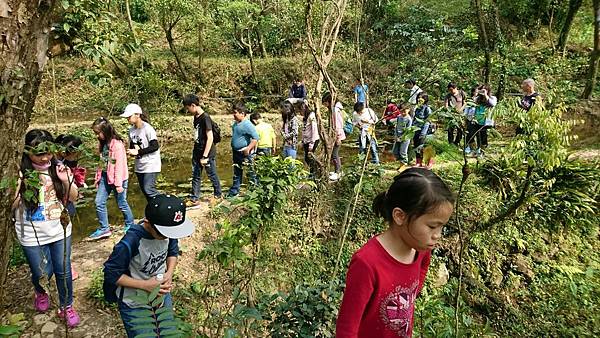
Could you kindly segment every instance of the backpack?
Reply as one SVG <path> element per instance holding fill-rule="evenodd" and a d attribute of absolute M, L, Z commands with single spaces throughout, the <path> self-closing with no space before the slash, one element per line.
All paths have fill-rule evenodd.
<path fill-rule="evenodd" d="M 216 144 L 220 142 L 222 138 L 221 135 L 221 130 L 217 123 L 206 113 L 203 113 L 207 115 L 205 116 L 210 119 L 212 125 L 213 137 L 213 144 Z M 196 135 L 199 137 L 197 133 L 196 131 Z M 195 141 L 198 142 L 198 140 Z"/>
<path fill-rule="evenodd" d="M 213 144 L 216 144 L 220 142 L 222 138 L 221 137 L 221 132 L 220 128 L 216 122 L 213 122 L 215 121 L 211 119 L 212 124 L 213 138 Z"/>
<path fill-rule="evenodd" d="M 342 115 L 344 119 L 344 124 L 343 129 L 345 134 L 347 135 L 351 135 L 353 132 L 354 126 L 352 121 L 352 117 L 343 110 L 342 111 Z"/>

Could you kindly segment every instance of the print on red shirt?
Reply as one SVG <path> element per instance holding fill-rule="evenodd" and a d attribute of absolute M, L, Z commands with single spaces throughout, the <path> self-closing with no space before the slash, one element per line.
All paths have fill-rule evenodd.
<path fill-rule="evenodd" d="M 387 328 L 395 332 L 400 337 L 409 337 L 411 332 L 411 325 L 414 309 L 414 302 L 417 296 L 418 282 L 416 281 L 409 287 L 397 286 L 390 294 L 381 301 L 380 306 L 380 315 L 381 319 L 385 324 Z"/>

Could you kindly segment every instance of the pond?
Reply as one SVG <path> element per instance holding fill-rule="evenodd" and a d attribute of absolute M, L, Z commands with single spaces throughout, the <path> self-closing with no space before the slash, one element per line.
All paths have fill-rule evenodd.
<path fill-rule="evenodd" d="M 157 186 L 160 191 L 173 193 L 183 197 L 188 195 L 191 189 L 191 153 L 193 145 L 188 141 L 167 144 L 161 147 L 162 169 Z M 87 180 L 90 187 L 83 192 L 84 197 L 77 202 L 77 212 L 73 220 L 73 240 L 78 241 L 83 239 L 94 231 L 98 226 L 94 200 L 96 191 L 93 187 L 94 170 L 89 169 Z M 225 194 L 232 182 L 232 156 L 229 138 L 224 138 L 217 146 L 217 171 Z M 147 201 L 140 190 L 136 176 L 133 171 L 133 160 L 129 160 L 129 188 L 127 198 L 135 219 L 142 219 Z M 111 196 L 108 201 L 107 205 L 109 217 L 109 223 L 118 229 L 123 228 L 123 217 L 117 206 L 115 197 Z M 351 146 L 351 142 L 346 142 L 339 151 L 343 162 L 348 160 L 357 154 L 357 149 Z M 202 197 L 212 195 L 212 186 L 205 173 L 202 175 Z M 303 160 L 304 155 L 301 145 L 298 149 L 298 160 Z"/>

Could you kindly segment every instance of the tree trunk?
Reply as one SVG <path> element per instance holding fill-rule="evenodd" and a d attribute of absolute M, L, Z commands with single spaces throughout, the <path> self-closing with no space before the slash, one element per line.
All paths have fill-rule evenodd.
<path fill-rule="evenodd" d="M 23 146 L 23 137 L 28 127 L 32 111 L 38 92 L 44 68 L 47 62 L 48 36 L 50 30 L 51 14 L 57 2 L 50 0 L 42 1 L 36 0 L 0 0 L 0 25 L 2 34 L 6 39 L 0 45 L 0 86 L 1 90 L 0 101 L 0 177 L 2 183 L 16 182 Z M 12 183 L 9 188 L 1 188 L 0 193 L 0 285 L 5 285 L 14 229 L 11 208 L 15 192 L 15 187 Z M 6 288 L 0 288 L 0 305 L 5 306 L 7 298 L 2 294 Z"/>
<path fill-rule="evenodd" d="M 564 23 L 561 29 L 557 43 L 556 51 L 557 51 L 563 54 L 565 53 L 569 35 L 574 19 L 584 0 L 569 0 L 569 6 L 566 18 Z"/>
<path fill-rule="evenodd" d="M 484 49 L 484 55 L 485 59 L 483 69 L 483 83 L 489 83 L 491 70 L 491 51 L 489 37 L 487 31 L 484 14 L 482 9 L 481 0 L 473 0 L 472 5 L 475 9 L 478 20 L 479 30 L 479 39 L 481 47 Z"/>
<path fill-rule="evenodd" d="M 269 56 L 267 51 L 266 46 L 264 35 L 260 29 L 256 29 L 257 34 L 261 51 L 261 56 L 264 58 L 268 58 L 268 56 Z"/>
<path fill-rule="evenodd" d="M 200 21 L 198 23 L 198 68 L 201 75 L 203 71 L 204 50 L 204 23 Z"/>
<path fill-rule="evenodd" d="M 125 6 L 128 23 L 129 28 L 131 32 L 133 38 L 137 46 L 138 42 L 137 37 L 133 26 L 133 22 L 131 16 L 129 0 L 125 0 Z"/>
<path fill-rule="evenodd" d="M 183 81 L 188 82 L 188 80 L 183 63 L 177 53 L 172 34 L 172 28 L 165 27 L 162 29 L 164 29 L 166 37 L 170 50 L 174 56 L 182 79 Z"/>
<path fill-rule="evenodd" d="M 256 80 L 256 73 L 255 69 L 254 60 L 253 48 L 251 32 L 250 30 L 246 30 L 245 32 L 241 32 L 240 37 L 240 42 L 241 42 L 243 46 L 245 46 L 248 52 L 248 55 L 251 69 L 251 73 L 253 80 Z M 244 34 L 246 34 L 246 39 L 244 38 Z"/>
<path fill-rule="evenodd" d="M 506 44 L 500 23 L 500 17 L 498 0 L 493 0 L 492 2 L 494 6 L 494 25 L 496 33 L 496 44 L 499 55 L 498 63 L 500 64 L 500 72 L 498 75 L 498 84 L 496 88 L 496 96 L 498 100 L 502 100 L 504 95 L 507 72 L 506 67 L 506 52 L 507 48 Z"/>
<path fill-rule="evenodd" d="M 598 70 L 598 66 L 600 55 L 600 0 L 593 0 L 594 20 L 594 49 L 590 56 L 590 63 L 588 73 L 588 77 L 584 91 L 582 95 L 584 99 L 591 99 L 594 90 L 596 85 L 596 79 Z"/>
<path fill-rule="evenodd" d="M 325 20 L 321 23 L 320 32 L 317 44 L 313 37 L 313 9 L 314 1 L 310 0 L 306 3 L 305 14 L 305 27 L 307 31 L 308 44 L 312 55 L 319 71 L 318 78 L 313 95 L 315 104 L 315 113 L 319 128 L 319 134 L 325 150 L 318 172 L 323 173 L 327 173 L 323 166 L 328 164 L 331 157 L 335 135 L 333 131 L 327 132 L 321 110 L 321 102 L 320 98 L 323 81 L 326 81 L 332 98 L 332 110 L 337 101 L 336 88 L 327 68 L 332 59 L 341 24 L 347 3 L 346 0 L 335 0 L 326 10 Z"/>

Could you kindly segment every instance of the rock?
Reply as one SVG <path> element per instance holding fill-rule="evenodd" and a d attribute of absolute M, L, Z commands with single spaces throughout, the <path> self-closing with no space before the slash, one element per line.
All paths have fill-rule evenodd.
<path fill-rule="evenodd" d="M 438 268 L 436 274 L 436 278 L 434 282 L 434 286 L 439 288 L 440 287 L 444 286 L 448 281 L 449 277 L 449 273 L 445 264 L 441 263 Z"/>
<path fill-rule="evenodd" d="M 526 258 L 522 255 L 518 255 L 513 258 L 513 264 L 515 268 L 515 271 L 519 272 L 525 276 L 530 280 L 534 279 L 535 274 L 531 268 L 529 263 Z"/>
<path fill-rule="evenodd" d="M 498 267 L 494 267 L 492 270 L 490 281 L 493 286 L 498 287 L 502 284 L 503 278 L 504 278 L 503 273 Z"/>
<path fill-rule="evenodd" d="M 58 325 L 51 321 L 48 321 L 42 326 L 41 331 L 41 335 L 45 337 L 49 337 L 49 334 L 52 334 L 58 327 Z"/>
<path fill-rule="evenodd" d="M 41 326 L 50 320 L 50 317 L 46 314 L 38 314 L 33 317 L 33 321 L 35 326 Z"/>

